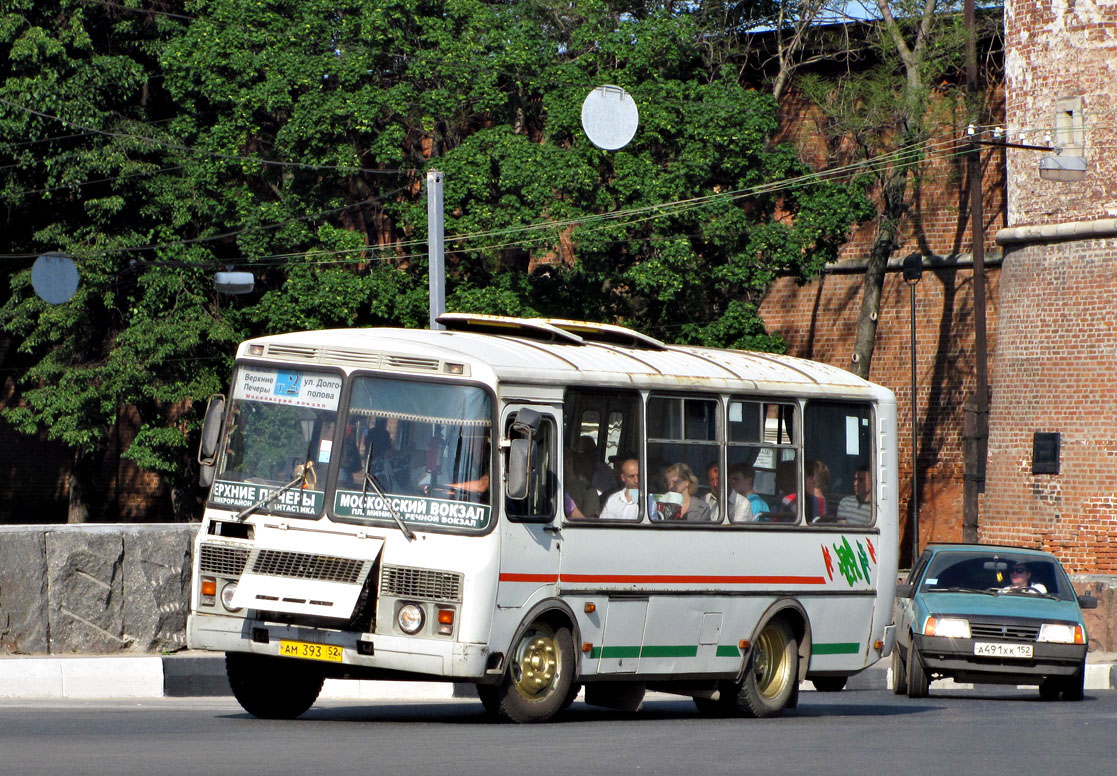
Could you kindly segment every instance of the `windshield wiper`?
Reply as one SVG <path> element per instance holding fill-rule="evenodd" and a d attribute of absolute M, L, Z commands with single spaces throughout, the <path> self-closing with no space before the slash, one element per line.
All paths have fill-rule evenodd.
<path fill-rule="evenodd" d="M 314 474 L 313 469 L 313 462 L 309 461 L 299 467 L 296 477 L 281 487 L 243 510 L 234 516 L 234 520 L 241 521 L 258 509 L 268 504 L 297 485 L 301 486 L 305 484 L 309 476 Z"/>
<path fill-rule="evenodd" d="M 374 476 L 368 469 L 366 461 L 366 468 L 364 474 L 364 482 L 362 490 L 362 496 L 367 495 L 367 489 L 370 484 L 379 496 L 380 496 L 393 519 L 401 531 L 410 542 L 415 539 L 414 533 L 407 527 L 402 518 L 382 489 Z"/>
<path fill-rule="evenodd" d="M 941 588 L 931 588 L 928 592 L 948 592 L 969 593 L 995 595 L 996 591 L 993 589 L 979 589 L 957 586 L 951 586 L 953 587 Z"/>

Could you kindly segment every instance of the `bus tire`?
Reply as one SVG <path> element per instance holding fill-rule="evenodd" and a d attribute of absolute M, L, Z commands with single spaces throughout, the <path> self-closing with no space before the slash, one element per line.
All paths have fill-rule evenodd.
<path fill-rule="evenodd" d="M 511 651 L 506 672 L 500 684 L 490 687 L 483 687 L 482 701 L 488 710 L 491 705 L 498 716 L 508 721 L 518 723 L 546 722 L 572 703 L 576 693 L 574 678 L 575 667 L 573 641 L 570 628 L 564 624 L 555 624 L 542 620 L 536 620 L 521 633 Z"/>
<path fill-rule="evenodd" d="M 746 716 L 761 718 L 779 716 L 790 702 L 798 683 L 798 650 L 796 638 L 789 625 L 782 619 L 774 619 L 766 623 L 754 642 L 736 698 L 737 709 Z"/>
<path fill-rule="evenodd" d="M 922 661 L 914 645 L 914 639 L 912 647 L 909 651 L 907 662 L 907 694 L 909 698 L 923 698 L 928 697 L 930 680 Z"/>
<path fill-rule="evenodd" d="M 907 670 L 905 662 L 902 656 L 899 644 L 894 644 L 891 662 L 892 684 L 892 690 L 895 695 L 905 695 L 907 691 Z"/>
<path fill-rule="evenodd" d="M 293 719 L 304 713 L 314 704 L 323 686 L 324 678 L 321 672 L 302 661 L 245 653 L 226 653 L 226 673 L 233 695 L 244 710 L 256 717 L 266 719 Z"/>

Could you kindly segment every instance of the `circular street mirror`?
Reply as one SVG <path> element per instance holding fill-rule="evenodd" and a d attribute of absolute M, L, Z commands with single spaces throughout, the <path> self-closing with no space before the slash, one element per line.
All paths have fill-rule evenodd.
<path fill-rule="evenodd" d="M 57 253 L 48 253 L 38 257 L 32 267 L 31 277 L 33 289 L 42 300 L 53 305 L 62 304 L 70 300 L 75 294 L 79 284 L 79 275 L 73 260 L 63 254 Z"/>
<path fill-rule="evenodd" d="M 638 126 L 639 118 L 638 109 L 634 100 L 622 87 L 611 85 L 605 85 L 596 88 L 587 96 L 582 106 L 581 117 L 582 126 L 587 136 L 594 145 L 605 150 L 616 150 L 625 146 L 633 137 Z"/>

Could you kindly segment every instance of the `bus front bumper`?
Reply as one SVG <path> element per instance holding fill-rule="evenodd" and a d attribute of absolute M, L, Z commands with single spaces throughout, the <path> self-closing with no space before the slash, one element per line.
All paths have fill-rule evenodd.
<path fill-rule="evenodd" d="M 189 616 L 187 626 L 187 645 L 191 649 L 225 652 L 245 652 L 279 657 L 282 642 L 298 642 L 302 644 L 341 648 L 340 660 L 324 660 L 323 665 L 336 667 L 329 673 L 345 673 L 345 665 L 368 670 L 371 675 L 380 670 L 386 674 L 417 674 L 429 679 L 479 681 L 484 675 L 489 650 L 485 644 L 455 642 L 451 639 L 436 639 L 374 634 L 360 634 L 241 618 L 193 613 Z M 320 654 L 331 654 L 331 650 L 323 650 Z"/>

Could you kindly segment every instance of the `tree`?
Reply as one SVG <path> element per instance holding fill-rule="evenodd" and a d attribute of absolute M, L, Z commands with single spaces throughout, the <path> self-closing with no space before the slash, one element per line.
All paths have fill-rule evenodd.
<path fill-rule="evenodd" d="M 35 363 L 23 377 L 23 403 L 4 411 L 7 421 L 25 433 L 45 432 L 73 449 L 72 517 L 79 520 L 96 490 L 90 471 L 103 452 L 119 407 L 136 407 L 140 430 L 125 454 L 145 468 L 168 475 L 177 517 L 192 517 L 193 443 L 201 400 L 224 384 L 236 340 L 280 330 L 378 324 L 423 325 L 427 318 L 424 173 L 434 166 L 446 171 L 451 309 L 588 318 L 624 323 L 673 341 L 779 349 L 755 313 L 757 296 L 778 271 L 808 279 L 834 256 L 851 222 L 869 213 L 857 186 L 780 184 L 809 172 L 789 148 L 771 145 L 777 104 L 771 95 L 748 89 L 740 71 L 702 55 L 709 34 L 694 4 L 533 0 L 390 0 L 363 2 L 217 0 L 136 8 L 71 0 L 0 0 L 0 34 L 11 50 L 0 93 L 0 193 L 7 207 L 10 250 L 27 257 L 10 270 L 11 295 L 0 310 L 0 325 Z M 612 154 L 593 147 L 579 128 L 580 106 L 589 89 L 607 81 L 627 86 L 641 103 L 641 130 L 630 147 Z M 27 266 L 36 252 L 62 249 L 79 263 L 82 288 L 67 306 L 48 307 L 31 292 Z M 215 270 L 232 267 L 253 271 L 257 288 L 249 296 L 218 298 L 210 281 Z M 48 197 L 51 208 L 35 208 L 37 191 Z"/>
<path fill-rule="evenodd" d="M 856 159 L 868 161 L 877 201 L 877 227 L 866 265 L 861 305 L 856 326 L 853 371 L 867 379 L 870 373 L 883 283 L 888 260 L 901 245 L 901 223 L 911 208 L 912 185 L 918 186 L 918 166 L 923 160 L 934 117 L 929 111 L 933 87 L 959 99 L 958 74 L 963 72 L 965 30 L 954 0 L 923 0 L 919 2 L 876 0 L 880 18 L 865 24 L 866 37 L 875 42 L 876 62 L 856 72 L 849 72 L 836 79 L 811 74 L 800 79 L 800 87 L 825 112 L 828 135 L 836 146 L 845 140 L 852 140 Z"/>

